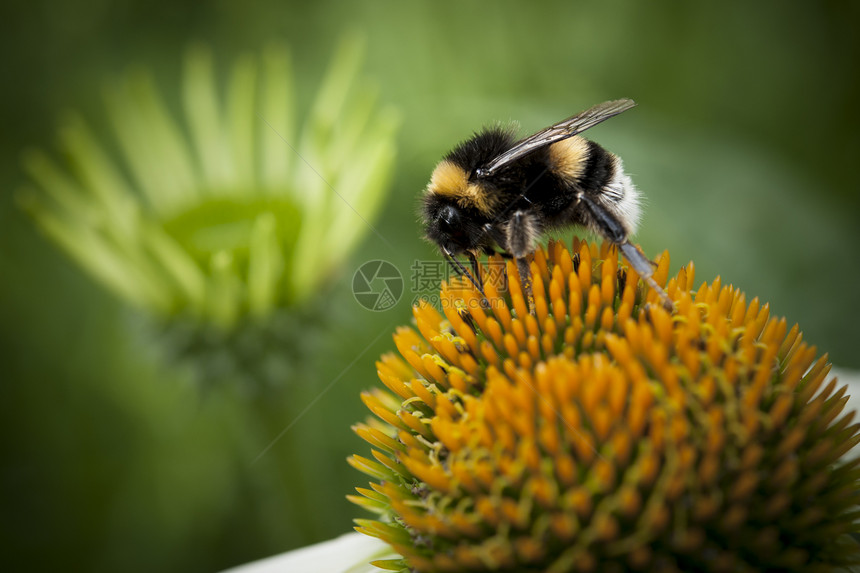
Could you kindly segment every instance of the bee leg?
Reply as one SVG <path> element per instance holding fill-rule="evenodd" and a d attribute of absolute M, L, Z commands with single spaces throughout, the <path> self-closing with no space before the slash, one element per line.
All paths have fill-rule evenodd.
<path fill-rule="evenodd" d="M 527 301 L 530 314 L 535 315 L 535 305 L 532 287 L 532 280 L 530 270 L 530 266 L 526 257 L 515 258 L 520 278 L 521 286 L 525 297 Z"/>
<path fill-rule="evenodd" d="M 643 254 L 641 250 L 636 246 L 626 240 L 622 243 L 618 244 L 618 248 L 633 268 L 643 279 L 648 284 L 651 289 L 658 293 L 665 309 L 670 312 L 674 311 L 674 306 L 664 289 L 657 284 L 653 277 L 654 268 L 655 264 Z"/>
<path fill-rule="evenodd" d="M 473 274 L 478 284 L 479 289 L 483 294 L 483 279 L 481 271 L 480 265 L 474 252 L 470 251 L 466 251 L 466 255 L 470 262 L 472 268 Z"/>
<path fill-rule="evenodd" d="M 535 215 L 519 210 L 514 212 L 506 227 L 507 250 L 512 254 L 516 262 L 520 278 L 521 286 L 531 314 L 535 315 L 535 305 L 532 287 L 532 280 L 529 264 L 526 257 L 534 250 L 533 246 L 540 234 L 540 229 Z"/>
<path fill-rule="evenodd" d="M 481 307 L 485 310 L 490 308 L 489 302 L 486 297 L 483 287 L 484 283 L 480 265 L 477 259 L 476 254 L 472 251 L 466 251 L 467 257 L 470 261 L 475 280 L 473 280 L 482 296 L 480 301 Z"/>
<path fill-rule="evenodd" d="M 596 227 L 608 240 L 616 245 L 629 263 L 651 289 L 658 293 L 667 311 L 672 312 L 674 308 L 673 303 L 666 293 L 653 278 L 655 264 L 647 258 L 639 249 L 628 241 L 627 233 L 620 221 L 603 207 L 585 194 L 583 193 L 578 196 L 579 201 L 584 205 Z"/>

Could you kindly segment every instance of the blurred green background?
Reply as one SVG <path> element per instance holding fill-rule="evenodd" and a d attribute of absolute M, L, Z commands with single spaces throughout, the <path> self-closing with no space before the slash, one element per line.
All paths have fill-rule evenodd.
<path fill-rule="evenodd" d="M 343 496 L 366 481 L 344 463 L 347 454 L 367 451 L 348 426 L 365 416 L 359 390 L 375 384 L 374 358 L 393 347 L 389 333 L 409 320 L 409 269 L 415 260 L 438 260 L 438 255 L 420 239 L 415 201 L 440 155 L 485 123 L 518 119 L 525 133 L 610 98 L 633 97 L 640 105 L 587 134 L 621 156 L 648 201 L 638 240 L 649 255 L 670 249 L 674 271 L 692 258 L 699 282 L 717 276 L 770 303 L 773 312 L 801 325 L 806 337 L 841 367 L 860 367 L 859 334 L 853 322 L 860 313 L 860 209 L 856 171 L 860 75 L 859 4 L 848 2 L 495 2 L 238 2 L 39 1 L 2 4 L 0 48 L 4 85 L 0 93 L 0 431 L 2 442 L 0 517 L 3 570 L 65 569 L 103 571 L 212 571 L 344 533 L 359 513 Z M 291 47 L 302 110 L 318 82 L 340 36 L 355 29 L 367 38 L 366 74 L 378 85 L 382 102 L 398 107 L 402 121 L 394 186 L 377 228 L 387 243 L 371 233 L 313 305 L 327 307 L 328 321 L 308 334 L 312 339 L 302 376 L 278 397 L 289 402 L 288 431 L 266 451 L 278 432 L 271 427 L 251 428 L 260 409 L 278 409 L 227 384 L 201 391 L 188 371 L 165 359 L 157 343 L 143 332 L 140 314 L 109 294 L 46 240 L 15 204 L 13 194 L 26 180 L 20 165 L 21 150 L 33 146 L 51 149 L 61 113 L 74 108 L 99 127 L 104 118 L 103 84 L 138 64 L 152 69 L 163 92 L 176 93 L 184 50 L 194 40 L 208 44 L 221 64 L 276 39 Z M 349 289 L 354 270 L 371 258 L 392 261 L 406 277 L 407 293 L 394 309 L 373 314 L 356 304 Z M 276 460 L 289 459 L 296 469 L 286 476 Z"/>

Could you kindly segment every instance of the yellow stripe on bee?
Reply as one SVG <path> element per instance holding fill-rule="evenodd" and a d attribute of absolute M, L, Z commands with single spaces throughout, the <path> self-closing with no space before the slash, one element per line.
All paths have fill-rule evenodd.
<path fill-rule="evenodd" d="M 463 191 L 468 185 L 468 174 L 460 166 L 446 160 L 439 163 L 433 172 L 431 178 L 428 188 L 428 192 L 444 196 L 451 196 L 455 197 L 462 195 Z"/>
<path fill-rule="evenodd" d="M 482 189 L 480 185 L 469 181 L 468 173 L 459 166 L 449 161 L 445 160 L 438 164 L 433 173 L 427 189 L 427 193 L 455 199 L 460 207 L 469 208 L 475 208 L 485 214 L 491 214 L 496 201 L 496 197 Z"/>
<path fill-rule="evenodd" d="M 552 144 L 549 148 L 549 157 L 553 171 L 567 179 L 578 180 L 583 173 L 587 161 L 589 150 L 588 141 L 581 137 L 575 136 Z"/>

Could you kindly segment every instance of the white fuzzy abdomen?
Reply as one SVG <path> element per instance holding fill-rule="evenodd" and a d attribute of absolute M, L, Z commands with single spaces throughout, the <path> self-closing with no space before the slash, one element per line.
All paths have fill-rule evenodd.
<path fill-rule="evenodd" d="M 619 157 L 614 156 L 615 168 L 613 177 L 603 188 L 601 197 L 603 206 L 613 214 L 623 225 L 628 235 L 635 234 L 641 215 L 640 194 L 630 178 L 624 171 L 622 161 Z"/>

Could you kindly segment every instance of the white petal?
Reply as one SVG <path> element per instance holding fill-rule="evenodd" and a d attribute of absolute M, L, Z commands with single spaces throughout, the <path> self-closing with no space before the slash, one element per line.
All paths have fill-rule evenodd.
<path fill-rule="evenodd" d="M 388 545 L 377 539 L 355 532 L 351 532 L 330 540 L 229 569 L 227 573 L 376 573 L 382 571 L 368 564 L 373 560 L 396 557 Z"/>

